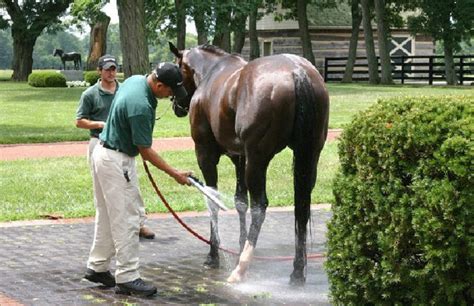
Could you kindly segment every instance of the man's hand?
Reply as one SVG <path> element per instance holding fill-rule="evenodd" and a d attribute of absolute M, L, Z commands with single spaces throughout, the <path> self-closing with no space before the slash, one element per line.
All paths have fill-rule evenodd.
<path fill-rule="evenodd" d="M 154 166 L 163 171 L 175 179 L 179 184 L 184 185 L 190 185 L 191 183 L 188 178 L 188 176 L 193 173 L 189 171 L 181 171 L 177 170 L 171 166 L 153 149 L 151 147 L 147 148 L 139 146 L 138 147 L 140 154 L 145 161 L 148 161 L 154 165 Z"/>
<path fill-rule="evenodd" d="M 176 172 L 176 176 L 174 176 L 174 178 L 179 184 L 184 185 L 191 185 L 191 183 L 189 179 L 187 178 L 193 173 L 190 171 L 181 171 L 177 170 Z"/>

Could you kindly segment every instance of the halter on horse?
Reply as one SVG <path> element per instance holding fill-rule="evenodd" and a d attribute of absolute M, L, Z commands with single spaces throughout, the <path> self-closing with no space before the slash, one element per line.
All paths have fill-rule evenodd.
<path fill-rule="evenodd" d="M 266 174 L 269 163 L 276 154 L 288 146 L 294 151 L 295 234 L 296 238 L 294 268 L 290 279 L 292 284 L 304 284 L 306 277 L 306 247 L 307 225 L 310 218 L 311 193 L 316 181 L 318 159 L 327 137 L 329 98 L 322 77 L 312 64 L 303 58 L 289 54 L 264 57 L 247 63 L 241 56 L 229 54 L 213 46 L 205 45 L 187 50 L 179 50 L 170 42 L 170 48 L 177 58 L 188 95 L 184 100 L 174 101 L 173 109 L 178 117 L 184 116 L 189 112 L 192 137 L 195 143 L 196 156 L 207 185 L 217 188 L 217 165 L 222 154 L 229 156 L 235 166 L 237 181 L 235 196 L 235 204 L 240 220 L 240 253 L 239 263 L 228 279 L 229 282 L 240 282 L 248 267 L 265 217 L 268 200 L 266 194 Z M 205 264 L 212 267 L 219 267 L 219 243 L 217 216 L 219 209 L 211 204 L 211 247 Z M 246 213 L 248 209 L 248 194 L 250 194 L 251 223 L 248 234 L 246 227 Z"/>
<path fill-rule="evenodd" d="M 82 67 L 81 56 L 79 53 L 75 52 L 66 53 L 61 49 L 54 49 L 53 56 L 54 56 L 58 55 L 61 59 L 63 64 L 63 68 L 65 71 L 66 67 L 65 65 L 66 61 L 73 61 L 74 63 L 74 69 L 79 71 Z"/>

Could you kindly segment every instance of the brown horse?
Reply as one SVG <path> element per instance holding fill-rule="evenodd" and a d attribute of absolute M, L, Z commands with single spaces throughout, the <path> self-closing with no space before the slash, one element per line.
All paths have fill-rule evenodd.
<path fill-rule="evenodd" d="M 207 185 L 217 188 L 217 165 L 222 154 L 229 156 L 235 166 L 237 180 L 235 196 L 235 204 L 240 220 L 240 257 L 237 266 L 228 278 L 228 282 L 238 282 L 243 278 L 252 257 L 266 212 L 268 201 L 266 193 L 266 174 L 269 163 L 276 154 L 288 146 L 294 151 L 294 170 L 295 233 L 296 237 L 294 268 L 290 278 L 291 284 L 304 284 L 306 277 L 306 246 L 307 226 L 310 216 L 311 193 L 316 181 L 318 160 L 327 136 L 329 98 L 322 77 L 312 64 L 304 58 L 288 54 L 264 57 L 248 62 L 238 55 L 229 54 L 214 46 L 205 45 L 186 50 L 179 50 L 170 42 L 170 48 L 176 57 L 183 75 L 183 81 L 188 93 L 187 98 L 173 102 L 176 116 L 184 116 L 189 112 L 192 137 L 194 141 L 197 160 Z M 211 247 L 205 264 L 212 267 L 219 267 L 217 216 L 218 208 L 211 208 Z M 248 195 L 250 193 L 251 223 L 247 234 L 246 213 L 248 209 Z"/>

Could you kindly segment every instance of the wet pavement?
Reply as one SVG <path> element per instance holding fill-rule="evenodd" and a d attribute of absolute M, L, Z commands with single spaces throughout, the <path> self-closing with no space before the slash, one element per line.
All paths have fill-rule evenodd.
<path fill-rule="evenodd" d="M 140 247 L 141 277 L 158 287 L 158 294 L 149 298 L 117 295 L 112 288 L 103 288 L 82 278 L 93 235 L 93 222 L 62 224 L 0 226 L 0 294 L 25 305 L 116 305 L 197 304 L 247 304 L 272 305 L 279 304 L 302 305 L 329 305 L 327 277 L 323 269 L 323 259 L 308 259 L 307 280 L 305 287 L 295 288 L 289 285 L 289 276 L 292 271 L 292 261 L 253 260 L 247 278 L 243 283 L 230 285 L 225 282 L 236 262 L 236 257 L 221 252 L 221 269 L 207 269 L 202 266 L 208 251 L 208 246 L 188 233 L 171 217 L 151 217 L 147 224 L 158 234 L 154 240 L 141 240 Z M 256 250 L 255 256 L 292 256 L 294 252 L 294 219 L 292 210 L 268 210 Z M 327 206 L 314 206 L 312 210 L 311 236 L 308 241 L 308 254 L 323 253 L 325 249 L 326 224 L 332 214 Z M 221 246 L 231 249 L 238 249 L 238 218 L 234 211 L 220 216 Z M 182 220 L 206 238 L 209 232 L 209 218 L 205 213 L 192 216 L 185 216 Z"/>

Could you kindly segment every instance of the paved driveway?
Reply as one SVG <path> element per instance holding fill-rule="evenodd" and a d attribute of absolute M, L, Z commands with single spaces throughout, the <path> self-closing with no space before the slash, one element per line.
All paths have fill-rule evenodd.
<path fill-rule="evenodd" d="M 307 285 L 303 288 L 293 288 L 288 284 L 293 261 L 253 261 L 246 282 L 236 285 L 229 285 L 225 281 L 236 261 L 236 256 L 221 254 L 221 269 L 205 269 L 202 265 L 208 250 L 208 246 L 190 235 L 172 217 L 150 217 L 149 224 L 157 233 L 155 240 L 143 240 L 140 245 L 141 276 L 158 287 L 158 294 L 151 298 L 141 298 L 116 295 L 112 289 L 105 289 L 87 281 L 82 278 L 93 234 L 93 222 L 89 219 L 82 223 L 34 225 L 35 223 L 10 226 L 0 223 L 0 293 L 24 305 L 73 305 L 124 304 L 154 305 L 167 303 L 190 304 L 297 304 L 328 305 L 328 283 L 321 259 L 308 260 Z M 256 255 L 267 256 L 277 256 L 294 255 L 294 219 L 292 210 L 272 210 L 268 212 L 257 247 Z M 312 235 L 310 239 L 308 253 L 320 253 L 325 251 L 326 224 L 331 215 L 327 206 L 312 208 Z M 234 212 L 220 216 L 220 227 L 222 246 L 233 249 L 237 248 L 237 217 Z M 207 238 L 209 219 L 205 213 L 182 218 L 192 227 Z"/>

